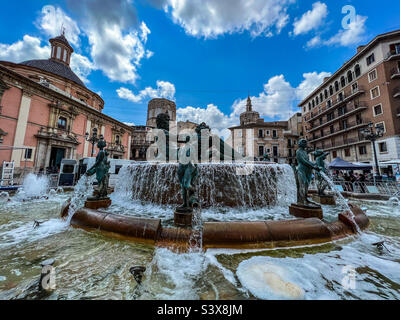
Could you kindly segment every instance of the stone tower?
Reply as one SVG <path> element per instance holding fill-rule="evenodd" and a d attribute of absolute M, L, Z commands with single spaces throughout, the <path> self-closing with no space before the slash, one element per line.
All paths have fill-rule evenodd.
<path fill-rule="evenodd" d="M 243 125 L 249 124 L 252 123 L 257 123 L 260 118 L 260 114 L 257 112 L 252 110 L 252 103 L 249 95 L 248 97 L 246 107 L 246 112 L 240 114 L 240 124 Z"/>
<path fill-rule="evenodd" d="M 170 119 L 172 126 L 170 124 L 170 128 L 174 126 L 176 126 L 176 106 L 175 102 L 162 98 L 157 98 L 151 100 L 148 105 L 148 110 L 146 126 L 148 127 L 155 128 L 157 127 L 156 123 L 156 119 L 159 114 L 164 113 L 168 113 L 170 117 Z"/>

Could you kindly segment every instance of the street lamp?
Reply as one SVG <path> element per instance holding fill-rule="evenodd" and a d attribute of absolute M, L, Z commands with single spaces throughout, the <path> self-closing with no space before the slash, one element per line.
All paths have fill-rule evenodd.
<path fill-rule="evenodd" d="M 371 141 L 373 146 L 374 155 L 377 177 L 380 177 L 380 171 L 377 156 L 375 143 L 377 139 L 383 136 L 384 134 L 383 130 L 381 128 L 377 128 L 375 133 L 373 127 L 373 123 L 369 121 L 368 128 L 361 129 L 361 133 L 365 139 Z"/>
<path fill-rule="evenodd" d="M 94 147 L 97 142 L 104 139 L 103 135 L 100 135 L 98 138 L 97 132 L 98 132 L 97 128 L 93 128 L 92 132 L 92 136 L 90 137 L 88 132 L 86 132 L 85 137 L 86 141 L 90 142 L 92 145 L 91 157 L 93 157 L 94 153 Z"/>

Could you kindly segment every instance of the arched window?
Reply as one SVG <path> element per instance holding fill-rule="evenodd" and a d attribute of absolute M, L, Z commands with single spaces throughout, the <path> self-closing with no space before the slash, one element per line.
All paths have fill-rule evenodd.
<path fill-rule="evenodd" d="M 316 105 L 320 104 L 319 103 L 319 97 L 317 95 L 316 100 Z"/>
<path fill-rule="evenodd" d="M 57 128 L 58 127 L 60 129 L 66 130 L 67 126 L 67 119 L 64 117 L 59 117 L 58 122 Z"/>
<path fill-rule="evenodd" d="M 324 96 L 326 100 L 328 97 L 328 91 L 326 88 L 324 91 Z"/>
<path fill-rule="evenodd" d="M 339 82 L 337 81 L 335 81 L 335 91 L 338 92 L 339 90 Z"/>
<path fill-rule="evenodd" d="M 355 67 L 355 76 L 358 77 L 361 75 L 361 69 L 359 65 L 357 64 Z"/>
<path fill-rule="evenodd" d="M 315 102 L 316 101 L 312 100 L 312 107 L 315 107 Z"/>
<path fill-rule="evenodd" d="M 322 104 L 323 98 L 323 94 L 321 91 L 320 96 L 320 101 Z"/>
<path fill-rule="evenodd" d="M 334 91 L 333 90 L 332 84 L 329 88 L 329 91 L 330 95 L 333 95 Z"/>
<path fill-rule="evenodd" d="M 348 83 L 349 83 L 353 81 L 353 76 L 352 71 L 349 70 L 347 73 Z"/>
<path fill-rule="evenodd" d="M 63 59 L 64 62 L 67 62 L 67 50 L 64 50 Z"/>
<path fill-rule="evenodd" d="M 117 134 L 115 138 L 115 142 L 118 146 L 120 143 L 120 136 L 118 135 Z"/>
<path fill-rule="evenodd" d="M 57 59 L 61 59 L 61 47 L 57 47 Z"/>
<path fill-rule="evenodd" d="M 342 88 L 345 87 L 346 83 L 344 75 L 343 77 L 342 75 L 341 80 L 340 78 Z"/>
<path fill-rule="evenodd" d="M 310 101 L 308 105 L 309 111 L 311 110 L 311 103 Z"/>

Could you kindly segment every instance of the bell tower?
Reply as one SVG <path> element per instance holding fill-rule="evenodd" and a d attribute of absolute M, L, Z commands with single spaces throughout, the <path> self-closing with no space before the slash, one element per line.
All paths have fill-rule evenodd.
<path fill-rule="evenodd" d="M 69 66 L 72 53 L 74 52 L 74 50 L 69 43 L 65 36 L 65 31 L 63 30 L 61 35 L 57 37 L 50 39 L 49 41 L 51 45 L 51 59 Z"/>

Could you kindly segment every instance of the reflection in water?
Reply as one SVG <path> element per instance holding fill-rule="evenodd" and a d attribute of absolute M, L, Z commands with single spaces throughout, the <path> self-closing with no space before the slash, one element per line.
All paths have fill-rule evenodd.
<path fill-rule="evenodd" d="M 261 270 L 254 268 L 246 272 L 246 280 L 241 273 L 241 264 L 250 264 L 251 259 L 259 259 L 275 273 L 284 272 L 280 278 L 297 286 L 304 292 L 304 299 L 400 299 L 400 208 L 380 201 L 358 201 L 354 203 L 366 209 L 371 221 L 371 227 L 359 236 L 327 244 L 294 248 L 259 250 L 209 250 L 205 252 L 177 253 L 167 249 L 109 238 L 99 233 L 70 228 L 58 218 L 62 203 L 72 195 L 56 194 L 48 200 L 40 199 L 24 202 L 13 196 L 10 201 L 0 203 L 0 299 L 23 298 L 25 289 L 38 279 L 40 272 L 40 262 L 49 258 L 55 259 L 57 289 L 46 299 L 235 299 L 276 298 L 276 291 L 266 290 L 260 293 L 251 286 Z M 267 209 L 254 209 L 250 211 L 226 209 L 202 209 L 202 220 L 214 221 L 264 219 L 288 219 L 287 208 L 275 207 Z M 125 202 L 128 213 L 134 215 L 158 216 L 173 221 L 173 207 L 142 205 L 137 202 Z M 142 285 L 139 287 L 128 269 L 136 265 L 147 266 Z M 355 270 L 355 289 L 344 286 L 348 270 Z M 327 222 L 337 219 L 337 210 L 332 207 L 324 207 Z M 388 250 L 380 251 L 372 244 L 383 240 Z M 108 211 L 126 212 L 117 201 Z M 37 228 L 33 228 L 34 219 L 43 223 Z M 271 281 L 280 281 L 273 274 Z"/>

